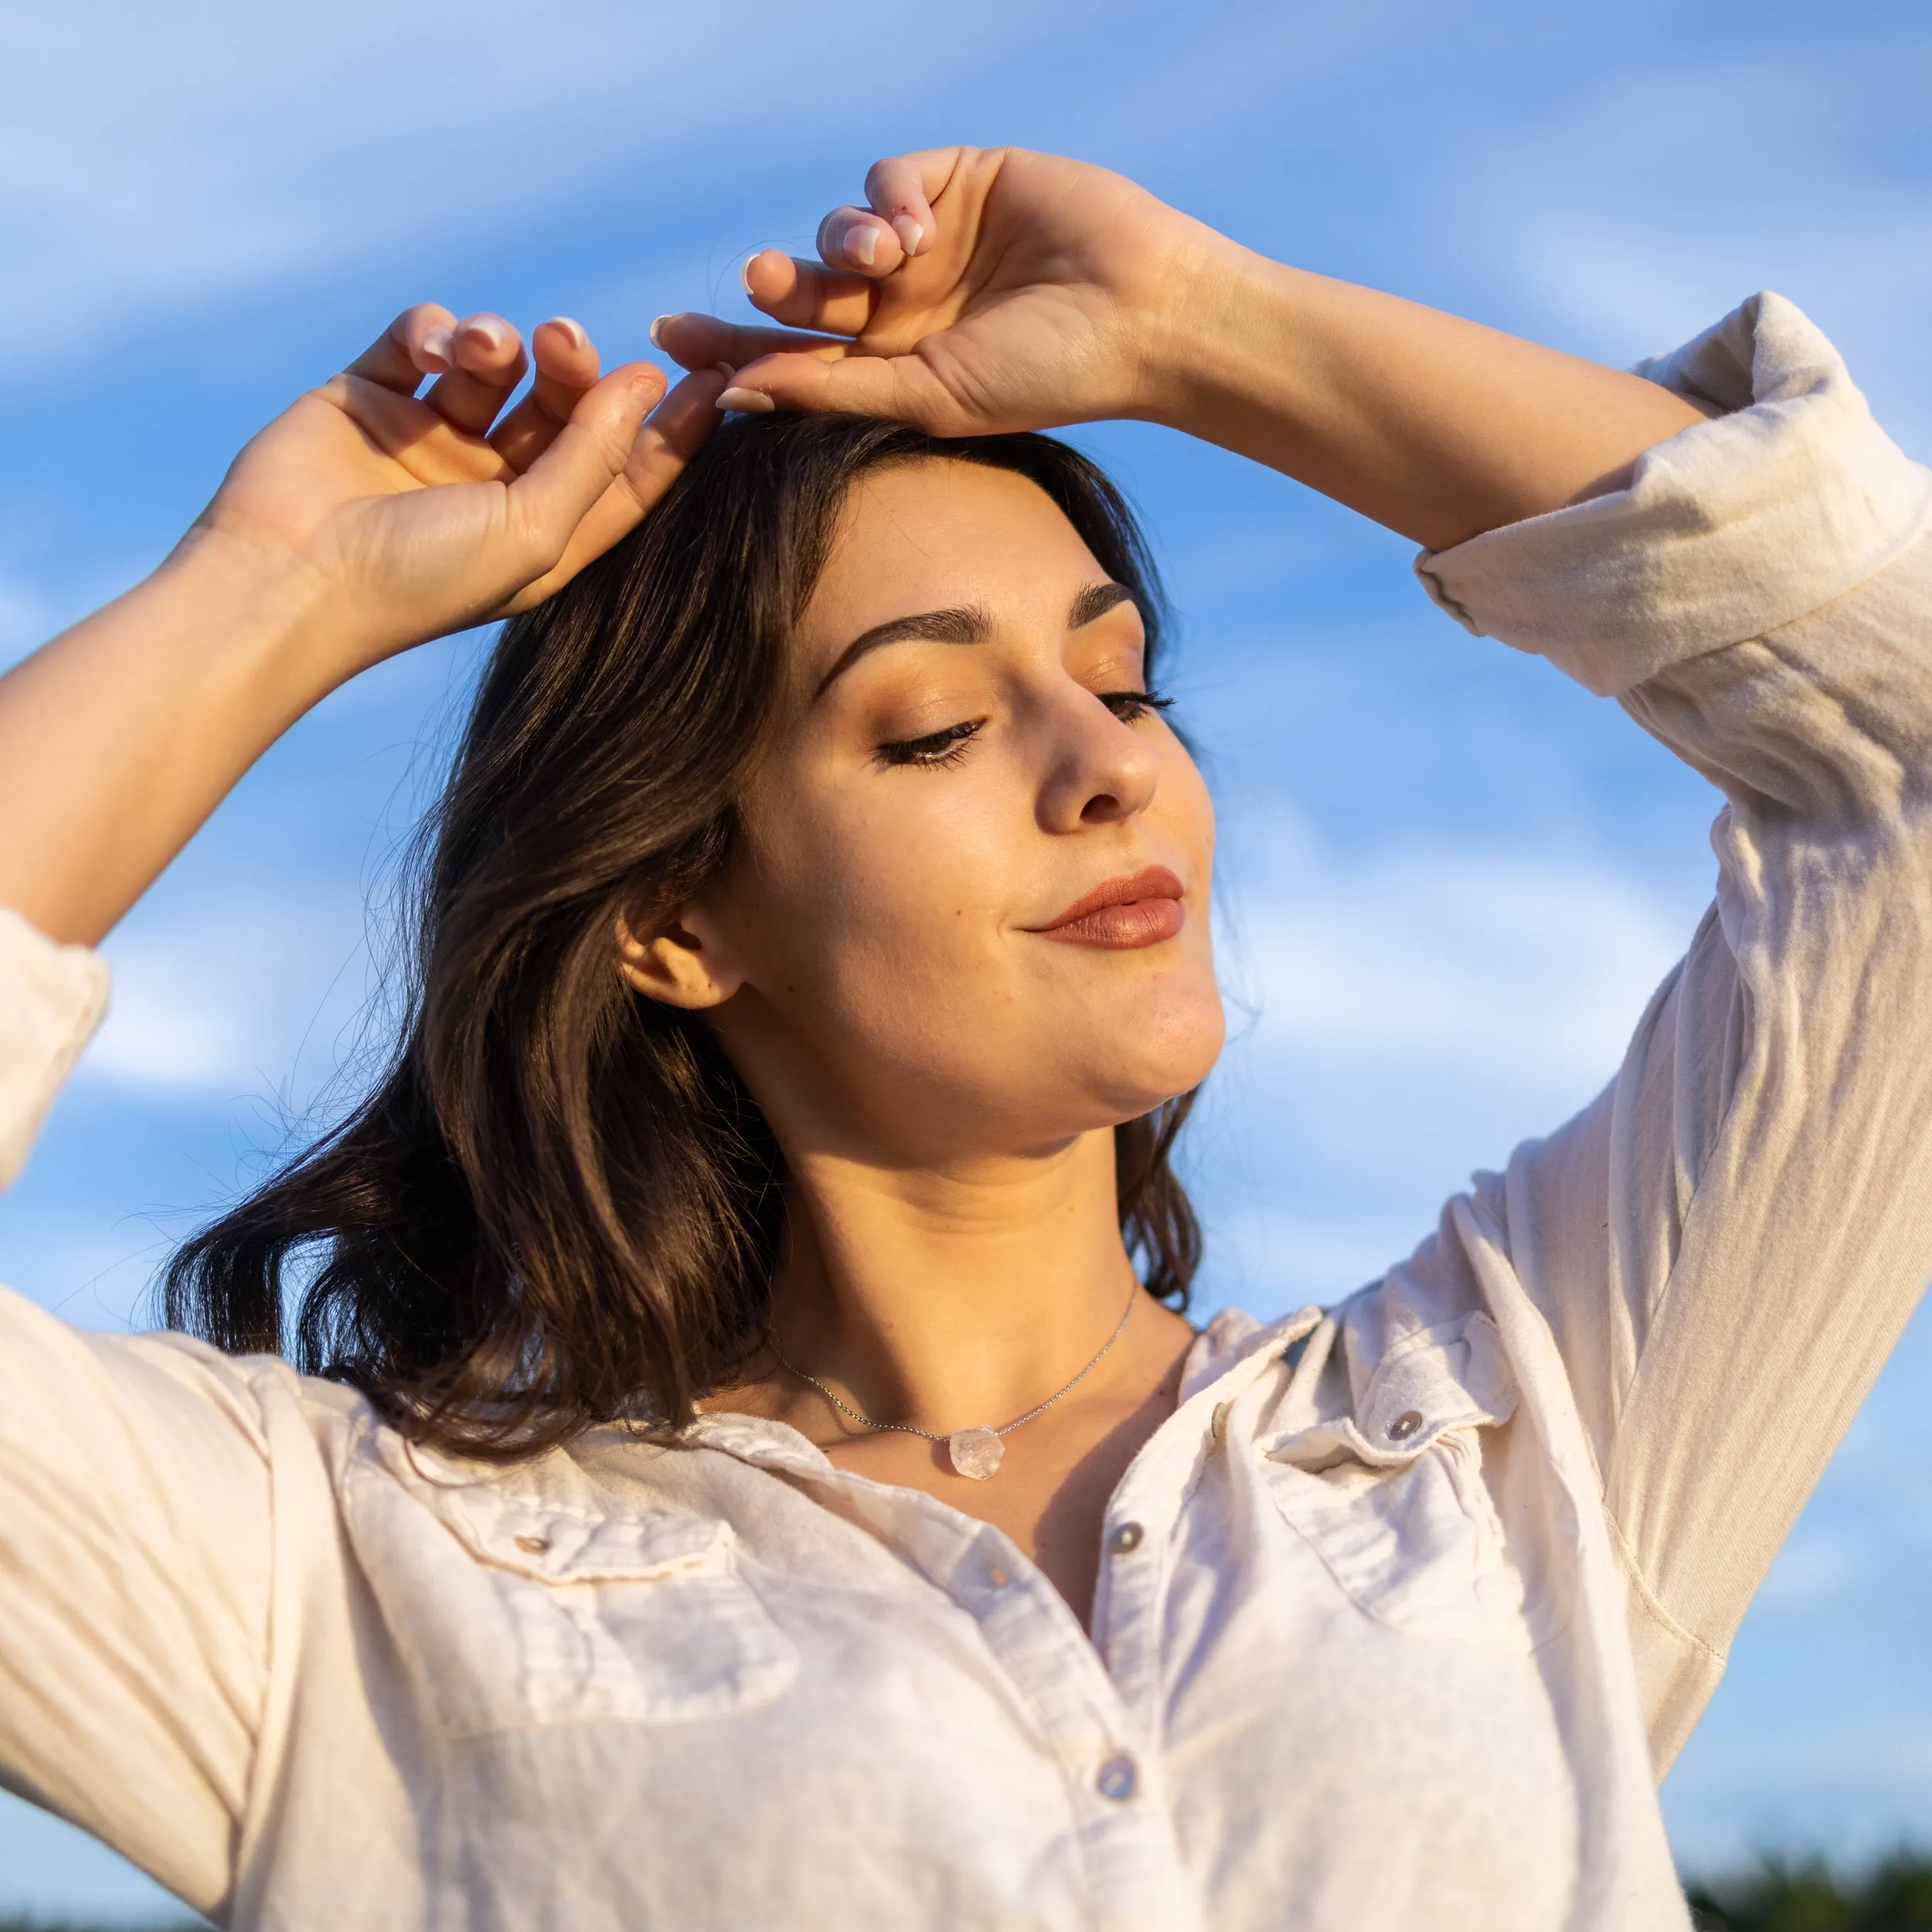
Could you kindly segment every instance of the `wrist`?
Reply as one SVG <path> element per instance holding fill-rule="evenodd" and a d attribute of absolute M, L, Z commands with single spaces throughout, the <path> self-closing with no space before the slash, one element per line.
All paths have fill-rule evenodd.
<path fill-rule="evenodd" d="M 128 597 L 143 604 L 157 642 L 192 656 L 203 670 L 228 683 L 252 688 L 273 709 L 284 710 L 291 719 L 355 673 L 364 661 L 351 645 L 332 587 L 312 563 L 250 543 L 204 519 L 191 526 L 167 557 Z"/>
<path fill-rule="evenodd" d="M 1295 352 L 1296 316 L 1306 301 L 1305 284 L 1318 280 L 1257 254 L 1199 223 L 1189 224 L 1196 230 L 1167 264 L 1165 279 L 1170 292 L 1150 342 L 1154 349 L 1147 377 L 1153 401 L 1148 415 L 1168 427 L 1250 454 L 1240 421 L 1260 407 L 1278 420 L 1291 407 L 1301 357 Z"/>

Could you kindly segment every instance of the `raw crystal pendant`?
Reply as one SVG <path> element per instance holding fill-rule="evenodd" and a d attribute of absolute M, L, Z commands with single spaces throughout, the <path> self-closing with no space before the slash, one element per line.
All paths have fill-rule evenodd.
<path fill-rule="evenodd" d="M 992 1429 L 983 1426 L 955 1432 L 946 1439 L 948 1451 L 954 1470 L 963 1476 L 975 1481 L 986 1480 L 995 1472 L 1003 1458 L 1004 1446 L 1000 1437 Z"/>

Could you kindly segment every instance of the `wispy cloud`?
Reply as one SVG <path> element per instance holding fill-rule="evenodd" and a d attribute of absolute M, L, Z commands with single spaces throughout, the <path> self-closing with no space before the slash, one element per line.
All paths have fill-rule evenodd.
<path fill-rule="evenodd" d="M 0 228 L 8 236 L 8 288 L 0 307 L 0 352 L 36 354 L 183 303 L 200 304 L 381 252 L 404 238 L 437 247 L 502 231 L 583 186 L 657 163 L 662 202 L 714 198 L 734 137 L 757 134 L 764 151 L 812 142 L 828 128 L 826 108 L 855 87 L 872 91 L 947 61 L 955 88 L 1046 29 L 1041 16 L 1016 0 L 984 0 L 962 35 L 942 8 L 900 22 L 872 77 L 821 12 L 764 0 L 720 9 L 638 9 L 621 0 L 580 0 L 546 10 L 541 24 L 510 0 L 474 0 L 455 29 L 444 15 L 366 0 L 332 0 L 326 8 L 266 8 L 231 0 L 184 9 L 78 0 L 60 9 L 12 9 L 0 24 L 0 63 L 10 76 L 9 112 L 0 124 Z"/>
<path fill-rule="evenodd" d="M 361 904 L 344 894 L 325 891 L 311 896 L 255 897 L 216 907 L 172 908 L 159 917 L 138 910 L 104 948 L 115 975 L 111 1012 L 80 1064 L 80 1077 L 196 1102 L 268 1096 L 298 1114 L 354 1058 L 377 986 Z"/>
<path fill-rule="evenodd" d="M 1270 863 L 1242 878 L 1222 947 L 1236 1030 L 1212 1083 L 1204 1130 L 1213 1168 L 1215 1282 L 1230 1298 L 1332 1300 L 1395 1260 L 1432 1226 L 1439 1202 L 1476 1167 L 1499 1164 L 1519 1139 L 1550 1130 L 1586 1102 L 1614 1072 L 1643 1005 L 1690 935 L 1682 907 L 1648 883 L 1598 863 L 1532 857 L 1501 848 L 1405 842 L 1350 859 L 1323 845 L 1307 826 L 1282 819 Z"/>
<path fill-rule="evenodd" d="M 1304 1058 L 1389 1060 L 1461 1070 L 1480 1066 L 1516 1085 L 1553 1095 L 1608 1072 L 1655 981 L 1687 938 L 1644 884 L 1586 862 L 1572 864 L 1501 850 L 1409 845 L 1349 862 L 1318 852 L 1305 837 L 1294 842 L 1273 878 L 1244 881 L 1244 912 L 1231 944 L 1257 986 L 1257 1050 Z"/>
<path fill-rule="evenodd" d="M 1612 15 L 1512 0 L 1365 0 L 1350 8 L 1121 0 L 946 0 L 877 22 L 763 0 L 697 9 L 568 0 L 543 11 L 478 0 L 459 19 L 365 0 L 209 0 L 189 8 L 74 0 L 2 12 L 0 379 L 22 415 L 0 572 L 0 662 L 87 604 L 111 564 L 164 543 L 153 505 L 199 502 L 219 449 L 185 448 L 250 382 L 270 398 L 312 378 L 315 342 L 285 340 L 311 292 L 382 312 L 405 257 L 509 303 L 561 270 L 641 322 L 647 299 L 703 300 L 739 246 L 804 243 L 818 210 L 876 153 L 934 138 L 1015 138 L 1106 159 L 1271 254 L 1439 301 L 1615 359 L 1666 346 L 1767 283 L 1811 308 L 1910 447 L 1932 446 L 1920 334 L 1932 296 L 1931 26 L 1902 3 L 1825 14 L 1785 0 L 1700 9 L 1634 0 Z M 1260 1310 L 1343 1294 L 1407 1250 L 1468 1172 L 1563 1119 L 1614 1071 L 1631 1026 L 1699 910 L 1702 798 L 1611 743 L 1628 722 L 1551 692 L 1552 679 L 1379 628 L 1401 580 L 1400 547 L 1232 460 L 1137 429 L 1095 436 L 1133 460 L 1195 625 L 1179 665 L 1242 794 L 1230 814 L 1227 975 L 1250 1015 L 1209 1087 L 1191 1158 L 1210 1220 L 1212 1291 Z M 116 1009 L 22 1186 L 5 1203 L 7 1270 L 87 1323 L 123 1319 L 175 1224 L 149 1206 L 225 1195 L 277 1114 L 308 1108 L 355 1049 L 369 975 L 359 871 L 389 753 L 428 711 L 423 692 L 365 679 L 366 696 L 304 725 L 114 938 Z M 1923 1480 L 1900 1454 L 1932 1387 L 1932 1343 L 1906 1340 L 1740 1641 L 1731 1679 L 1669 1792 L 1686 1845 L 1743 1845 L 1759 1820 L 1798 1835 L 1893 1830 L 1932 1806 L 1932 1690 L 1922 1664 Z M 0 1803 L 0 1908 L 70 1856 Z M 162 370 L 144 355 L 184 315 L 207 326 Z M 96 453 L 134 447 L 144 509 Z"/>
<path fill-rule="evenodd" d="M 1774 287 L 1808 308 L 1834 337 L 1898 433 L 1923 454 L 1932 444 L 1932 408 L 1924 402 L 1921 318 L 1932 297 L 1932 100 L 1923 77 L 1932 67 L 1932 25 L 1915 9 L 1873 9 L 1827 36 L 1777 30 L 1631 64 L 1611 61 L 1581 87 L 1562 90 L 1559 111 L 1474 141 L 1455 172 L 1481 216 L 1481 243 L 1498 274 L 1584 349 L 1619 359 L 1667 349 L 1761 287 Z"/>

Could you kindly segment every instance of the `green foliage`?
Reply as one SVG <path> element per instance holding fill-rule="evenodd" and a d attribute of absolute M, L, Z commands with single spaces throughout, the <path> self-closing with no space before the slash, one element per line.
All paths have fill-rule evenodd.
<path fill-rule="evenodd" d="M 1724 1881 L 1691 1883 L 1687 1891 L 1700 1932 L 1932 1932 L 1932 1855 L 1900 1852 L 1855 1878 L 1835 1872 L 1820 1859 L 1796 1865 L 1777 1858 L 1766 1858 L 1750 1872 Z"/>

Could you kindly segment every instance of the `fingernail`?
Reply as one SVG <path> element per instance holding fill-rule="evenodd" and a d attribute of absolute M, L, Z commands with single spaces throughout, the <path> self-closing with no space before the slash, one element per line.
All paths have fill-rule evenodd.
<path fill-rule="evenodd" d="M 847 229 L 842 246 L 842 252 L 865 266 L 873 265 L 879 234 L 876 229 L 868 224 L 855 223 Z"/>
<path fill-rule="evenodd" d="M 445 372 L 454 365 L 453 331 L 447 327 L 437 327 L 426 332 L 422 339 L 419 359 L 434 361 Z"/>
<path fill-rule="evenodd" d="M 736 372 L 736 366 L 726 362 L 719 361 L 712 366 L 714 371 L 725 376 L 728 383 L 735 377 Z"/>
<path fill-rule="evenodd" d="M 648 332 L 648 339 L 654 348 L 662 349 L 661 332 L 664 325 L 674 318 L 670 313 L 658 315 L 651 323 Z"/>
<path fill-rule="evenodd" d="M 762 250 L 754 252 L 754 255 L 747 257 L 740 267 L 740 281 L 744 291 L 749 296 L 752 292 L 749 272 L 751 263 Z"/>
<path fill-rule="evenodd" d="M 461 325 L 475 338 L 481 338 L 490 350 L 499 350 L 507 344 L 505 325 L 493 319 L 469 321 Z"/>
<path fill-rule="evenodd" d="M 902 215 L 894 218 L 891 224 L 900 240 L 904 254 L 910 258 L 916 253 L 923 233 L 923 224 L 907 216 Z"/>
<path fill-rule="evenodd" d="M 559 316 L 551 319 L 570 333 L 574 346 L 580 350 L 589 347 L 589 339 L 587 331 L 573 318 L 564 316 Z"/>
<path fill-rule="evenodd" d="M 773 412 L 776 406 L 773 399 L 762 393 L 744 388 L 733 386 L 726 388 L 716 399 L 715 406 L 721 411 L 753 413 Z"/>

